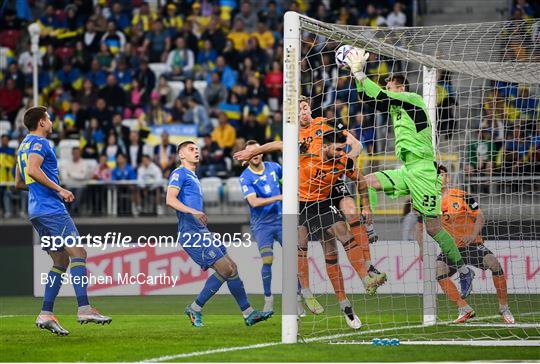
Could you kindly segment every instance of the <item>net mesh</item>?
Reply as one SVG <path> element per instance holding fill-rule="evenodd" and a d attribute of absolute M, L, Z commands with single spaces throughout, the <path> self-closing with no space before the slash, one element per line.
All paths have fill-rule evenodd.
<path fill-rule="evenodd" d="M 387 75 L 401 73 L 406 77 L 410 92 L 422 93 L 423 66 L 437 68 L 436 101 L 436 159 L 448 169 L 449 187 L 464 191 L 463 199 L 448 200 L 445 218 L 454 204 L 468 204 L 463 213 L 471 214 L 473 201 L 478 204 L 486 219 L 481 233 L 485 247 L 493 253 L 504 272 L 508 295 L 507 302 L 517 324 L 507 326 L 499 312 L 504 300 L 500 280 L 493 279 L 492 271 L 476 268 L 473 292 L 465 301 L 476 312 L 476 317 L 465 324 L 452 324 L 458 316 L 458 307 L 439 288 L 435 296 L 437 325 L 423 326 L 423 293 L 425 276 L 417 240 L 417 216 L 412 209 L 409 195 L 393 199 L 379 191 L 373 224 L 380 240 L 369 246 L 371 262 L 377 271 L 387 273 L 387 282 L 379 287 L 376 294 L 369 295 L 358 268 L 350 262 L 352 255 L 344 242 L 333 239 L 331 232 L 322 237 L 319 233 L 327 230 L 328 219 L 312 218 L 303 224 L 311 233 L 308 246 L 309 288 L 326 312 L 318 315 L 309 314 L 301 319 L 300 334 L 305 337 L 326 336 L 332 341 L 393 337 L 405 340 L 540 339 L 540 240 L 536 218 L 539 212 L 538 184 L 540 180 L 539 75 L 540 51 L 535 20 L 412 28 L 384 29 L 327 24 L 302 16 L 300 94 L 309 98 L 313 118 L 321 117 L 332 126 L 341 125 L 362 142 L 363 149 L 352 165 L 341 165 L 335 160 L 325 160 L 323 146 L 300 157 L 300 185 L 316 191 L 315 179 L 305 179 L 323 164 L 333 163 L 332 172 L 341 175 L 343 169 L 357 169 L 365 175 L 400 168 L 403 163 L 396 158 L 393 123 L 389 113 L 379 111 L 376 103 L 357 90 L 350 72 L 336 67 L 335 52 L 339 46 L 347 44 L 366 49 L 370 55 L 365 71 L 369 78 L 384 88 Z M 338 299 L 329 276 L 336 273 L 330 265 L 336 248 L 347 298 L 362 323 L 362 329 L 355 331 L 348 326 Z M 322 216 L 340 210 L 350 232 L 352 224 L 340 203 L 340 195 L 326 191 L 321 191 L 321 200 L 333 202 L 316 204 L 311 214 Z M 349 177 L 333 180 L 334 185 L 343 179 L 359 212 L 358 182 Z M 300 202 L 300 214 L 306 214 L 306 203 Z M 456 274 L 450 279 L 459 287 Z M 441 272 L 431 272 L 431 281 Z M 436 256 L 430 256 L 431 261 L 434 268 Z"/>

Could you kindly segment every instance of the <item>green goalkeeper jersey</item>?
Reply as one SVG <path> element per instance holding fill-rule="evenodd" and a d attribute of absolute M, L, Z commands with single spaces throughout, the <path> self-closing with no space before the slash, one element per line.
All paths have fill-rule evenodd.
<path fill-rule="evenodd" d="M 404 162 L 406 154 L 411 153 L 415 156 L 420 158 L 434 161 L 435 159 L 432 141 L 432 129 L 428 114 L 426 105 L 422 97 L 416 93 L 408 92 L 394 92 L 382 89 L 379 85 L 366 77 L 362 82 L 356 80 L 357 91 L 364 94 L 367 98 L 375 101 L 375 107 L 382 112 L 389 112 L 393 123 L 395 138 L 395 149 L 397 157 Z"/>

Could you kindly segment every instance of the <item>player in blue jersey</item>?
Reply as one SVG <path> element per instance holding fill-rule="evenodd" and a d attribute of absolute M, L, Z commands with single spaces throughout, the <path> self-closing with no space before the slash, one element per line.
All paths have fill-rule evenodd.
<path fill-rule="evenodd" d="M 251 326 L 270 317 L 271 313 L 264 313 L 253 309 L 248 300 L 243 283 L 239 276 L 235 262 L 230 258 L 224 245 L 211 234 L 207 227 L 207 217 L 203 211 L 203 197 L 200 182 L 195 173 L 200 157 L 199 149 L 193 141 L 187 141 L 180 144 L 177 149 L 177 153 L 181 162 L 181 166 L 173 171 L 170 175 L 166 199 L 166 204 L 175 210 L 178 218 L 178 240 L 190 257 L 204 270 L 211 268 L 215 271 L 207 280 L 204 287 L 194 302 L 185 309 L 185 313 L 189 318 L 193 326 L 199 327 L 203 326 L 202 319 L 202 308 L 219 289 L 225 281 L 231 293 L 242 311 L 246 325 Z"/>
<path fill-rule="evenodd" d="M 248 167 L 243 172 L 240 177 L 240 182 L 243 194 L 250 207 L 251 217 L 250 221 L 253 234 L 257 242 L 263 265 L 261 271 L 265 300 L 263 312 L 273 312 L 273 297 L 271 293 L 272 266 L 273 260 L 273 244 L 276 239 L 282 245 L 282 229 L 281 225 L 282 205 L 281 185 L 282 171 L 281 165 L 274 162 L 262 162 L 262 153 L 250 159 Z M 246 149 L 254 149 L 260 145 L 254 140 L 249 140 L 246 144 Z"/>
<path fill-rule="evenodd" d="M 30 108 L 25 112 L 23 121 L 29 133 L 22 142 L 17 153 L 16 182 L 17 188 L 29 190 L 28 211 L 30 222 L 41 238 L 48 237 L 48 239 L 56 238 L 77 237 L 78 232 L 63 203 L 74 201 L 74 195 L 69 191 L 61 187 L 58 176 L 58 164 L 55 152 L 51 147 L 46 137 L 52 132 L 52 123 L 45 107 L 39 106 Z M 71 261 L 70 273 L 78 303 L 77 321 L 81 323 L 93 322 L 102 324 L 111 322 L 111 318 L 100 314 L 97 310 L 90 305 L 87 294 L 87 285 L 84 279 L 87 275 L 86 262 L 86 253 L 85 248 L 71 244 L 65 246 L 44 248 L 53 260 L 53 266 L 48 274 L 43 303 L 41 311 L 36 320 L 36 326 L 50 331 L 58 335 L 66 335 L 70 333 L 62 327 L 53 313 L 54 302 L 62 284 L 62 277 Z"/>

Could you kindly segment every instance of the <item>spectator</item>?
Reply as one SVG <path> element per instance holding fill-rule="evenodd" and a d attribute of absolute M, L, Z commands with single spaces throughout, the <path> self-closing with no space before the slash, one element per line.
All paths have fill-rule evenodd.
<path fill-rule="evenodd" d="M 179 98 L 185 103 L 187 103 L 189 97 L 193 99 L 199 104 L 204 104 L 204 100 L 201 94 L 194 86 L 194 84 L 193 79 L 189 78 L 185 79 L 184 88 L 179 94 L 178 97 Z"/>
<path fill-rule="evenodd" d="M 241 54 L 241 58 L 245 59 L 250 58 L 255 65 L 255 69 L 260 72 L 265 72 L 268 62 L 268 57 L 267 53 L 263 50 L 261 48 L 256 37 L 251 37 L 246 41 L 246 45 L 243 52 Z"/>
<path fill-rule="evenodd" d="M 122 3 L 117 1 L 112 4 L 111 14 L 108 19 L 109 22 L 114 22 L 117 26 L 119 30 L 125 33 L 128 29 L 130 25 L 130 19 L 123 10 Z"/>
<path fill-rule="evenodd" d="M 255 115 L 257 121 L 262 123 L 263 121 L 267 120 L 268 116 L 270 115 L 270 111 L 268 105 L 257 95 L 251 95 L 248 102 L 243 109 L 243 115 L 245 118 L 249 114 Z"/>
<path fill-rule="evenodd" d="M 227 115 L 223 112 L 220 112 L 218 116 L 218 126 L 212 131 L 211 135 L 212 141 L 216 142 L 221 149 L 223 149 L 225 154 L 229 155 L 236 142 L 236 131 L 234 127 L 229 124 Z"/>
<path fill-rule="evenodd" d="M 127 163 L 127 159 L 125 154 L 119 153 L 116 159 L 116 167 L 112 171 L 112 180 L 116 181 L 137 180 L 137 175 L 133 167 Z"/>
<path fill-rule="evenodd" d="M 82 89 L 78 91 L 76 99 L 78 99 L 82 110 L 88 111 L 93 108 L 97 101 L 97 92 L 95 91 L 93 83 L 89 79 L 85 79 L 83 83 Z"/>
<path fill-rule="evenodd" d="M 181 31 L 183 24 L 183 19 L 182 15 L 178 14 L 176 4 L 172 3 L 168 3 L 166 7 L 165 13 L 163 17 L 164 24 L 167 30 L 172 37 L 176 37 L 177 33 Z"/>
<path fill-rule="evenodd" d="M 181 37 L 176 39 L 176 47 L 174 50 L 170 51 L 166 60 L 167 65 L 169 72 L 169 77 L 173 79 L 183 79 L 187 77 L 191 77 L 192 75 L 194 64 L 194 53 L 190 49 L 186 48 L 185 40 Z"/>
<path fill-rule="evenodd" d="M 131 88 L 131 84 L 133 80 L 132 74 L 130 69 L 128 69 L 125 57 L 120 57 L 118 60 L 116 69 L 112 72 L 118 82 L 119 86 L 121 86 L 124 90 L 129 91 Z"/>
<path fill-rule="evenodd" d="M 157 89 L 160 99 L 160 103 L 163 105 L 169 105 L 172 101 L 172 90 L 167 81 L 166 77 L 162 74 L 159 79 Z"/>
<path fill-rule="evenodd" d="M 118 188 L 118 215 L 130 215 L 132 214 L 137 215 L 140 209 L 140 204 L 139 195 L 134 185 L 125 186 L 121 184 Z M 135 181 L 137 178 L 137 174 L 135 170 L 131 165 L 127 164 L 127 159 L 125 154 L 121 153 L 117 155 L 116 166 L 112 171 L 112 181 Z"/>
<path fill-rule="evenodd" d="M 140 140 L 140 136 L 138 131 L 132 130 L 129 134 L 129 140 L 127 150 L 127 154 L 128 164 L 136 168 L 138 167 L 141 162 L 143 154 L 145 154 L 145 143 Z"/>
<path fill-rule="evenodd" d="M 101 39 L 101 43 L 106 45 L 108 50 L 113 56 L 119 53 L 124 52 L 126 43 L 126 38 L 124 34 L 116 28 L 116 24 L 110 20 L 107 24 L 107 32 L 103 35 Z"/>
<path fill-rule="evenodd" d="M 282 23 L 283 15 L 279 12 L 277 8 L 276 1 L 272 0 L 270 0 L 268 3 L 266 11 L 263 17 L 266 21 L 265 22 L 269 30 L 270 29 L 277 30 L 280 26 Z"/>
<path fill-rule="evenodd" d="M 240 62 L 240 54 L 234 47 L 232 40 L 228 39 L 227 39 L 225 47 L 222 53 L 220 54 L 222 55 L 224 59 L 224 63 L 231 65 L 233 69 L 238 70 Z M 217 59 L 216 62 L 217 64 Z"/>
<path fill-rule="evenodd" d="M 205 93 L 206 104 L 212 109 L 217 108 L 220 103 L 226 100 L 227 96 L 227 90 L 225 86 L 221 82 L 219 73 L 215 72 L 211 74 L 211 83 L 206 86 Z"/>
<path fill-rule="evenodd" d="M 0 145 L 0 204 L 3 206 L 3 217 L 7 219 L 12 217 L 13 213 L 12 208 L 12 186 L 1 185 L 2 183 L 14 183 L 14 176 L 16 161 L 16 152 L 14 148 L 9 147 L 9 136 L 5 134 L 1 136 Z"/>
<path fill-rule="evenodd" d="M 23 49 L 21 53 L 18 58 L 18 64 L 21 71 L 26 79 L 26 83 L 29 84 L 31 83 L 33 71 L 33 63 L 34 61 L 32 53 L 30 51 L 30 45 L 26 43 L 22 45 Z M 43 63 L 41 55 L 38 59 L 38 67 L 41 67 Z"/>
<path fill-rule="evenodd" d="M 112 113 L 107 106 L 105 98 L 101 97 L 97 99 L 95 108 L 90 111 L 89 116 L 90 118 L 94 118 L 97 120 L 99 127 L 105 131 L 109 130 L 112 126 Z"/>
<path fill-rule="evenodd" d="M 106 43 L 101 43 L 99 52 L 97 53 L 95 58 L 98 61 L 100 68 L 108 72 L 112 72 L 113 62 L 113 57 Z"/>
<path fill-rule="evenodd" d="M 164 211 L 163 205 L 161 199 L 161 184 L 163 180 L 162 172 L 158 166 L 152 162 L 151 158 L 147 155 L 143 155 L 141 164 L 137 170 L 137 180 L 141 196 L 140 201 L 143 201 L 142 212 L 145 213 L 152 213 L 153 207 L 157 205 L 157 211 L 158 215 L 162 215 Z M 148 198 L 153 195 L 155 196 L 155 201 Z"/>
<path fill-rule="evenodd" d="M 170 113 L 163 106 L 160 101 L 159 93 L 154 90 L 151 95 L 150 102 L 150 106 L 147 113 L 143 114 L 146 121 L 149 125 L 162 125 L 170 123 L 172 121 Z"/>
<path fill-rule="evenodd" d="M 503 147 L 503 153 L 501 162 L 502 172 L 513 177 L 518 173 L 523 173 L 523 169 L 531 146 L 531 140 L 526 138 L 525 134 L 517 124 L 513 129 L 513 131 L 511 135 L 507 137 Z"/>
<path fill-rule="evenodd" d="M 516 10 L 520 10 L 524 16 L 524 18 L 534 18 L 535 12 L 534 7 L 530 5 L 527 1 L 528 0 L 516 0 L 514 6 L 512 10 L 513 14 Z"/>
<path fill-rule="evenodd" d="M 144 112 L 143 107 L 147 104 L 148 100 L 146 97 L 147 94 L 145 89 L 141 87 L 139 82 L 136 78 L 132 81 L 128 107 L 124 111 L 124 116 L 127 118 L 138 118 Z"/>
<path fill-rule="evenodd" d="M 99 158 L 99 163 L 94 170 L 92 175 L 92 179 L 95 180 L 99 181 L 106 182 L 110 181 L 112 178 L 112 171 L 107 162 L 107 156 L 103 155 L 102 154 Z"/>
<path fill-rule="evenodd" d="M 81 149 L 77 147 L 72 148 L 71 159 L 67 161 L 62 165 L 61 172 L 63 183 L 71 190 L 75 197 L 74 201 L 69 206 L 70 213 L 75 214 L 79 214 L 80 212 L 78 208 L 80 204 L 86 186 L 86 182 L 91 175 L 87 162 L 81 158 Z"/>
<path fill-rule="evenodd" d="M 5 86 L 0 88 L 0 113 L 3 119 L 7 119 L 13 124 L 18 111 L 22 104 L 22 92 L 16 88 L 15 82 L 13 79 L 9 79 L 5 82 Z"/>
<path fill-rule="evenodd" d="M 185 108 L 183 103 L 181 99 L 177 98 L 174 102 L 173 108 L 171 110 L 171 118 L 173 123 L 183 123 L 184 121 Z"/>
<path fill-rule="evenodd" d="M 283 72 L 281 68 L 281 63 L 275 60 L 272 64 L 272 70 L 266 74 L 264 82 L 269 98 L 274 100 L 273 102 L 278 106 L 282 98 Z M 277 107 L 274 107 L 273 110 L 277 110 Z"/>
<path fill-rule="evenodd" d="M 98 93 L 98 97 L 102 98 L 107 100 L 108 109 L 112 112 L 122 112 L 127 103 L 126 93 L 123 88 L 118 85 L 115 75 L 111 74 L 107 76 L 107 82 L 106 86 L 101 89 Z"/>
<path fill-rule="evenodd" d="M 267 25 L 264 22 L 260 21 L 257 24 L 257 30 L 252 34 L 257 40 L 261 48 L 265 50 L 270 54 L 271 54 L 275 43 L 275 39 L 272 33 L 268 29 Z"/>
<path fill-rule="evenodd" d="M 84 47 L 89 53 L 94 54 L 98 52 L 100 43 L 103 35 L 96 31 L 95 23 L 89 19 L 86 23 L 85 30 L 82 37 Z"/>
<path fill-rule="evenodd" d="M 216 53 L 217 54 L 221 54 L 225 47 L 227 41 L 227 37 L 223 31 L 219 26 L 220 25 L 220 21 L 218 17 L 212 17 L 211 21 L 209 22 L 208 26 L 201 36 L 201 40 L 205 41 L 209 41 Z"/>
<path fill-rule="evenodd" d="M 15 87 L 20 90 L 24 90 L 25 88 L 26 83 L 26 79 L 23 73 L 19 68 L 19 64 L 15 61 L 11 61 L 8 68 L 7 72 L 4 75 L 4 80 L 12 79 L 15 83 Z"/>
<path fill-rule="evenodd" d="M 94 7 L 94 12 L 90 17 L 88 20 L 92 21 L 95 25 L 95 30 L 98 32 L 103 33 L 108 30 L 107 29 L 108 23 L 106 18 L 103 14 L 103 10 L 101 6 L 100 7 L 99 5 Z"/>
<path fill-rule="evenodd" d="M 237 81 L 237 75 L 236 71 L 232 70 L 225 62 L 224 56 L 218 56 L 216 63 L 216 67 L 211 71 L 220 73 L 221 81 L 229 91 L 235 85 Z M 211 81 L 211 73 L 209 73 L 207 77 L 207 82 L 210 83 Z"/>
<path fill-rule="evenodd" d="M 406 24 L 407 19 L 405 14 L 402 10 L 403 6 L 400 2 L 396 2 L 393 7 L 393 11 L 392 12 L 388 14 L 386 21 L 387 26 L 392 28 L 393 27 L 404 27 Z"/>
<path fill-rule="evenodd" d="M 132 21 L 132 25 L 139 25 L 145 33 L 150 31 L 151 24 L 157 19 L 157 14 L 150 9 L 148 2 L 143 2 L 139 8 L 139 12 L 134 14 Z"/>
<path fill-rule="evenodd" d="M 240 12 L 235 16 L 234 21 L 235 25 L 239 21 L 241 21 L 243 26 L 245 26 L 245 30 L 250 33 L 254 32 L 258 21 L 258 17 L 252 10 L 250 1 L 244 0 L 241 5 Z"/>
<path fill-rule="evenodd" d="M 114 113 L 112 120 L 112 125 L 111 129 L 105 131 L 109 134 L 112 130 L 118 138 L 118 144 L 122 150 L 126 150 L 129 138 L 130 128 L 127 126 L 123 125 L 123 119 L 122 114 L 118 113 Z"/>
<path fill-rule="evenodd" d="M 81 109 L 78 101 L 73 101 L 71 104 L 70 109 L 64 116 L 64 132 L 66 137 L 78 137 L 80 132 L 84 130 L 86 122 L 87 116 L 86 111 Z"/>
<path fill-rule="evenodd" d="M 473 174 L 492 175 L 495 160 L 497 155 L 497 146 L 492 138 L 493 130 L 487 128 L 480 131 L 479 140 L 472 142 L 468 148 L 468 157 L 464 165 L 464 171 L 465 175 L 469 176 Z"/>
<path fill-rule="evenodd" d="M 198 135 L 203 135 L 211 132 L 212 128 L 212 124 L 210 120 L 206 109 L 204 106 L 197 103 L 194 98 L 188 98 L 187 101 L 188 108 L 184 114 L 183 118 L 183 122 L 189 124 L 195 124 L 197 127 Z"/>
<path fill-rule="evenodd" d="M 154 90 L 156 83 L 156 77 L 153 71 L 149 68 L 147 59 L 143 58 L 140 63 L 140 68 L 136 78 L 139 82 L 141 86 L 148 95 L 144 95 L 149 98 L 152 90 Z"/>
<path fill-rule="evenodd" d="M 84 146 L 81 154 L 83 159 L 85 159 L 98 160 L 100 155 L 99 153 L 100 147 L 95 143 L 91 142 L 87 142 Z"/>
<path fill-rule="evenodd" d="M 197 74 L 203 79 L 210 69 L 214 68 L 218 53 L 216 51 L 213 47 L 211 41 L 207 39 L 204 42 L 203 50 L 200 51 L 197 58 L 197 63 L 198 69 Z"/>
<path fill-rule="evenodd" d="M 437 95 L 436 96 L 437 114 L 438 125 L 439 123 L 438 131 L 441 135 L 445 135 L 447 139 L 451 139 L 454 132 L 455 123 L 454 114 L 454 108 L 457 103 L 457 101 L 453 87 L 451 77 L 451 73 L 447 71 L 442 71 L 439 77 L 436 88 Z"/>
<path fill-rule="evenodd" d="M 228 34 L 227 38 L 233 42 L 234 49 L 238 51 L 238 52 L 242 52 L 245 48 L 246 42 L 250 37 L 249 33 L 244 30 L 244 22 L 240 19 L 234 20 L 234 27 L 232 31 Z"/>
<path fill-rule="evenodd" d="M 93 117 L 90 121 L 89 125 L 85 132 L 85 139 L 88 144 L 94 145 L 101 149 L 100 146 L 103 146 L 105 139 L 105 133 L 102 127 L 100 127 L 99 122 L 97 118 Z"/>
<path fill-rule="evenodd" d="M 174 145 L 170 143 L 169 137 L 168 133 L 164 131 L 161 135 L 161 142 L 154 149 L 154 163 L 161 168 L 162 174 L 164 178 L 168 178 L 171 171 L 175 168 L 176 160 L 176 149 Z"/>
<path fill-rule="evenodd" d="M 224 152 L 215 141 L 212 140 L 211 136 L 207 134 L 203 136 L 204 144 L 201 149 L 201 160 L 198 171 L 200 177 L 215 177 L 218 173 L 226 170 L 226 167 L 224 157 Z"/>
<path fill-rule="evenodd" d="M 242 106 L 240 103 L 240 98 L 236 92 L 233 91 L 229 93 L 227 100 L 219 105 L 219 109 L 224 112 L 225 112 L 229 120 L 229 122 L 237 131 L 240 126 L 240 122 L 242 115 Z"/>
<path fill-rule="evenodd" d="M 102 70 L 98 60 L 95 57 L 91 62 L 91 66 L 90 70 L 86 75 L 86 79 L 92 82 L 92 84 L 99 88 L 100 88 L 106 84 L 107 74 Z"/>
<path fill-rule="evenodd" d="M 256 120 L 256 114 L 250 113 L 243 117 L 243 121 L 241 125 L 239 133 L 241 138 L 245 140 L 251 140 L 251 139 L 259 141 L 265 141 L 265 126 L 264 126 Z"/>
<path fill-rule="evenodd" d="M 150 62 L 165 62 L 166 59 L 171 47 L 171 40 L 168 32 L 164 30 L 162 20 L 155 20 L 152 25 L 152 31 L 147 34 L 145 38 L 145 42 L 143 44 L 143 51 L 149 54 L 149 58 Z"/>
<path fill-rule="evenodd" d="M 108 165 L 113 169 L 116 165 L 117 156 L 120 154 L 125 154 L 126 151 L 120 146 L 117 139 L 117 135 L 112 131 L 108 133 L 106 144 L 101 154 L 106 156 Z"/>
<path fill-rule="evenodd" d="M 71 63 L 67 60 L 65 60 L 62 69 L 57 72 L 56 76 L 56 80 L 64 89 L 76 91 L 81 89 L 82 85 L 82 75 L 78 68 L 73 68 Z"/>

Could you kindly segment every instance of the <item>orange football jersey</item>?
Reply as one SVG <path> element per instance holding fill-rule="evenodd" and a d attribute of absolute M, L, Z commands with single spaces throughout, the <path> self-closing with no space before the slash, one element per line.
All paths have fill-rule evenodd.
<path fill-rule="evenodd" d="M 312 155 L 305 155 L 300 157 L 299 182 L 299 187 L 300 201 L 309 202 L 324 200 L 330 196 L 332 186 L 345 174 L 353 179 L 355 178 L 354 165 L 353 161 L 344 156 L 338 160 L 332 160 L 324 162 L 320 156 Z"/>
<path fill-rule="evenodd" d="M 442 219 L 443 226 L 454 238 L 458 247 L 464 247 L 465 245 L 462 240 L 462 238 L 471 234 L 472 234 L 479 210 L 478 203 L 464 191 L 457 189 L 448 189 L 443 193 L 441 206 L 443 214 Z M 484 241 L 479 233 L 474 243 L 480 244 Z"/>
<path fill-rule="evenodd" d="M 306 127 L 299 127 L 299 140 L 300 154 L 312 154 L 319 155 L 322 150 L 322 137 L 325 132 L 330 131 L 335 129 L 326 123 L 326 119 L 322 117 L 318 117 L 313 119 L 310 125 Z"/>

